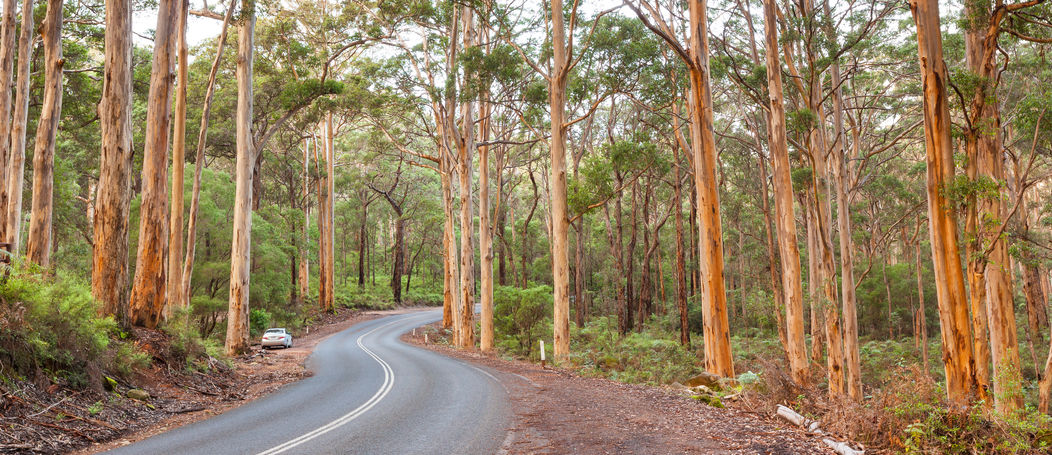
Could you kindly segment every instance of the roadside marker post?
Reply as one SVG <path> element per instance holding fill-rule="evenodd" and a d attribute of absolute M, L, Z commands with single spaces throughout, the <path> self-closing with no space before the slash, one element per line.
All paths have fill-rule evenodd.
<path fill-rule="evenodd" d="M 425 344 L 428 344 L 428 335 L 426 332 L 424 335 L 424 340 Z"/>
<path fill-rule="evenodd" d="M 546 360 L 545 356 L 546 357 L 544 345 L 544 340 L 539 340 L 540 344 L 540 356 L 542 368 L 546 367 L 545 366 Z"/>

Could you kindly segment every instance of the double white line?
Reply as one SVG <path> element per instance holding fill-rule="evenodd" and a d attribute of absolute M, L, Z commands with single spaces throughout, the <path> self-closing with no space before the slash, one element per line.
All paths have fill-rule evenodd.
<path fill-rule="evenodd" d="M 356 343 L 361 349 L 379 363 L 384 373 L 384 382 L 374 395 L 367 401 L 355 409 L 331 422 L 301 436 L 262 452 L 258 455 L 275 455 L 286 451 L 331 431 L 355 419 L 373 407 L 389 393 L 394 384 L 394 374 L 389 364 L 372 351 L 365 347 L 362 341 L 365 337 L 379 330 L 400 322 L 405 322 L 406 318 L 396 320 L 373 329 L 359 336 Z"/>

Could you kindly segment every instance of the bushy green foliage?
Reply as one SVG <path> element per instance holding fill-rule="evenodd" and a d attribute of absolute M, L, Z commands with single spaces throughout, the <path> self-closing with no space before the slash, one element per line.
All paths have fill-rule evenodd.
<path fill-rule="evenodd" d="M 1052 448 L 1052 418 L 1029 408 L 1009 418 L 992 418 L 980 403 L 965 412 L 949 408 L 942 401 L 942 390 L 937 386 L 918 391 L 917 385 L 901 385 L 892 389 L 886 401 L 893 404 L 885 409 L 891 422 L 903 425 L 900 438 L 892 438 L 893 442 L 901 440 L 901 450 L 908 454 L 926 454 L 930 453 L 949 454 L 1027 454 L 1048 453 Z"/>
<path fill-rule="evenodd" d="M 535 349 L 535 342 L 551 332 L 551 317 L 553 305 L 552 288 L 548 286 L 537 286 L 526 289 L 502 286 L 497 286 L 494 290 L 494 329 L 501 349 L 519 356 L 529 357 Z"/>
<path fill-rule="evenodd" d="M 390 309 L 394 307 L 393 298 L 389 287 L 380 285 L 375 286 L 367 284 L 365 287 L 352 286 L 346 287 L 336 286 L 335 293 L 335 304 L 340 307 L 356 309 L 371 310 L 379 310 Z"/>
<path fill-rule="evenodd" d="M 264 309 L 251 309 L 249 317 L 250 323 L 250 337 L 254 337 L 259 336 L 270 327 L 271 319 L 271 314 Z"/>
<path fill-rule="evenodd" d="M 86 282 L 61 270 L 52 276 L 16 266 L 5 284 L 0 287 L 0 327 L 0 363 L 12 366 L 15 374 L 25 378 L 37 377 L 43 374 L 77 388 L 97 383 L 103 371 L 114 371 L 124 374 L 148 363 L 148 358 L 120 339 L 124 335 L 111 317 L 101 318 L 97 316 L 97 305 Z"/>
<path fill-rule="evenodd" d="M 582 372 L 625 382 L 655 384 L 666 384 L 674 382 L 682 382 L 700 372 L 703 368 L 696 355 L 678 343 L 676 334 L 654 329 L 648 329 L 641 332 L 633 332 L 623 337 L 618 334 L 616 317 L 601 317 L 589 321 L 583 328 L 572 330 L 571 362 L 579 367 Z"/>

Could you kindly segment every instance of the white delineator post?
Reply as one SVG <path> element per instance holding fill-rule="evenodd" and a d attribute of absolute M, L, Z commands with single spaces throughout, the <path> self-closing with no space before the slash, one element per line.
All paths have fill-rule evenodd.
<path fill-rule="evenodd" d="M 544 342 L 543 340 L 539 340 L 540 346 L 540 356 L 542 367 L 542 369 L 545 365 L 546 357 L 545 353 Z"/>

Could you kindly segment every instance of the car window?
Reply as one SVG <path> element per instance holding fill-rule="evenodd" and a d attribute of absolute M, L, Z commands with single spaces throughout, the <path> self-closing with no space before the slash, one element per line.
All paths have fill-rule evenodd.
<path fill-rule="evenodd" d="M 282 329 L 270 329 L 265 332 L 266 333 L 284 333 L 284 330 Z"/>

